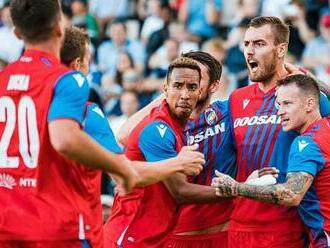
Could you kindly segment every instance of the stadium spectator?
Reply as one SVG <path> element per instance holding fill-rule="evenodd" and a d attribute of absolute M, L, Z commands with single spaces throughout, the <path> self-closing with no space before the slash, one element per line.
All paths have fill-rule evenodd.
<path fill-rule="evenodd" d="M 116 21 L 109 24 L 107 30 L 111 40 L 108 40 L 101 43 L 98 49 L 98 61 L 99 67 L 102 71 L 107 73 L 111 75 L 114 75 L 118 59 L 120 52 L 125 51 L 129 53 L 132 57 L 138 71 L 140 73 L 144 70 L 145 56 L 145 49 L 141 42 L 137 40 L 131 40 L 127 39 L 126 27 L 125 23 L 120 21 Z"/>
<path fill-rule="evenodd" d="M 139 106 L 137 94 L 133 91 L 124 91 L 121 96 L 120 99 L 120 106 L 122 114 L 123 115 L 117 116 L 119 117 L 114 117 L 109 120 L 110 124 L 111 127 L 115 135 L 115 137 L 117 133 L 120 128 L 130 116 L 131 116 L 138 111 Z"/>
<path fill-rule="evenodd" d="M 0 18 L 3 24 L 0 28 L 0 38 L 1 42 L 0 51 L 0 59 L 7 63 L 11 63 L 19 58 L 23 50 L 23 45 L 24 47 L 23 41 L 17 38 L 14 33 L 14 28 L 10 14 L 9 1 L 6 1 L 2 9 L 0 9 Z"/>
<path fill-rule="evenodd" d="M 320 23 L 320 35 L 308 43 L 307 44 L 303 53 L 302 61 L 304 66 L 311 69 L 315 72 L 316 77 L 324 81 L 329 82 L 329 76 L 326 71 L 327 66 L 330 65 L 330 56 L 324 56 L 330 54 L 330 14 L 326 14 L 321 18 Z"/>

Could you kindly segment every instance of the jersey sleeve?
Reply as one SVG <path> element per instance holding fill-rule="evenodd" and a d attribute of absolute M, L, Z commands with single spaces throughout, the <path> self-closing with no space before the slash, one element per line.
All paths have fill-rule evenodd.
<path fill-rule="evenodd" d="M 177 155 L 176 148 L 176 140 L 174 132 L 168 125 L 162 122 L 156 121 L 144 127 L 140 134 L 139 141 L 139 147 L 145 157 L 147 161 L 154 162 L 174 157 Z"/>
<path fill-rule="evenodd" d="M 86 113 L 83 125 L 84 127 L 84 131 L 88 134 L 102 146 L 108 150 L 115 153 L 122 153 L 123 149 L 119 146 L 115 139 L 114 135 L 107 119 L 102 111 L 98 106 L 98 105 L 94 103 L 87 106 Z"/>
<path fill-rule="evenodd" d="M 303 136 L 298 136 L 293 142 L 291 146 L 289 157 L 288 168 L 288 172 L 306 172 L 314 176 L 320 171 L 322 170 L 325 164 L 325 160 L 319 147 L 311 137 Z"/>
<path fill-rule="evenodd" d="M 88 99 L 89 95 L 89 88 L 87 80 L 80 72 L 70 72 L 61 77 L 55 85 L 53 98 L 50 107 L 48 115 L 48 121 L 52 121 L 58 119 L 72 119 L 80 123 L 82 122 L 83 118 L 83 114 L 85 109 L 85 105 Z"/>
<path fill-rule="evenodd" d="M 322 92 L 321 91 L 320 98 L 320 108 L 321 116 L 323 117 L 330 116 L 330 102 L 326 95 Z"/>

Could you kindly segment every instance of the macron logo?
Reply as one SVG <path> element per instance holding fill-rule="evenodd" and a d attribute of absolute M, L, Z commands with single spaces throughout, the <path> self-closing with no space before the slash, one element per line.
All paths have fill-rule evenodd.
<path fill-rule="evenodd" d="M 157 126 L 158 132 L 159 130 L 159 133 L 161 136 L 163 138 L 167 129 L 167 127 L 163 124 L 161 124 Z"/>
<path fill-rule="evenodd" d="M 101 109 L 97 107 L 95 107 L 91 110 L 96 113 L 103 118 L 105 118 L 105 117 Z"/>
<path fill-rule="evenodd" d="M 250 99 L 244 99 L 243 102 L 243 109 L 245 109 L 249 103 L 250 101 Z"/>
<path fill-rule="evenodd" d="M 300 152 L 306 147 L 310 144 L 308 143 L 304 140 L 302 140 L 298 142 L 298 146 L 299 152 Z"/>
<path fill-rule="evenodd" d="M 85 79 L 81 74 L 74 74 L 73 77 L 76 81 L 79 87 L 81 88 L 83 86 Z"/>

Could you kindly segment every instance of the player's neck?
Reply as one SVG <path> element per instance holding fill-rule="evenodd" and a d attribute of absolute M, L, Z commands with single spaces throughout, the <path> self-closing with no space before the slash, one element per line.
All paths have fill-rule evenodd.
<path fill-rule="evenodd" d="M 210 105 L 210 99 L 209 99 L 205 101 L 201 104 L 196 106 L 191 115 L 191 118 L 194 119 L 198 117 L 207 107 L 208 106 Z"/>
<path fill-rule="evenodd" d="M 322 118 L 320 113 L 317 109 L 317 111 L 315 111 L 309 114 L 310 116 L 309 115 L 306 122 L 299 131 L 300 134 L 304 133 L 310 126 L 311 125 L 315 122 L 321 119 Z"/>
<path fill-rule="evenodd" d="M 277 81 L 287 76 L 288 74 L 288 73 L 284 66 L 284 63 L 281 63 L 275 73 L 274 76 L 269 79 L 259 83 L 259 86 L 260 90 L 266 93 L 270 90 L 277 86 L 276 85 Z"/>
<path fill-rule="evenodd" d="M 58 40 L 51 39 L 46 41 L 35 43 L 30 43 L 26 42 L 25 48 L 27 49 L 25 50 L 30 49 L 37 50 L 49 53 L 53 55 L 58 59 L 60 59 L 60 54 L 61 42 L 58 42 Z"/>

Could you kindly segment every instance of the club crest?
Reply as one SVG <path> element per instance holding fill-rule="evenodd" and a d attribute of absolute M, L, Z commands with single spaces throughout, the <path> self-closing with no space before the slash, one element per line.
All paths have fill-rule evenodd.
<path fill-rule="evenodd" d="M 217 122 L 218 118 L 215 110 L 211 108 L 207 108 L 209 109 L 206 109 L 204 114 L 205 120 L 210 126 Z"/>

